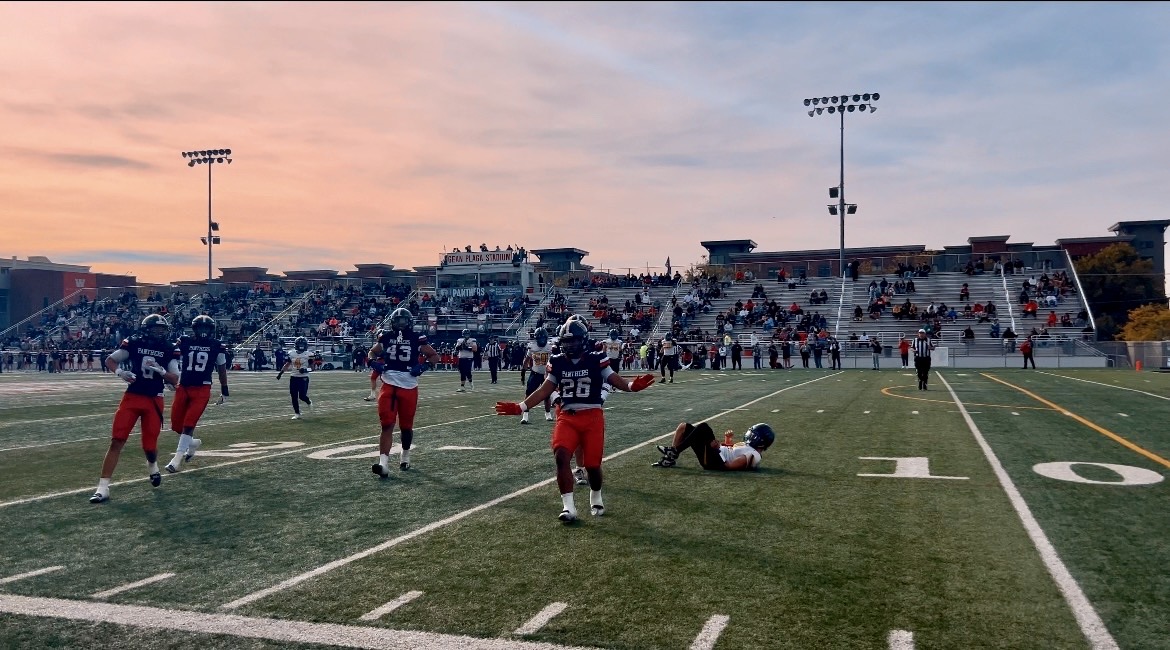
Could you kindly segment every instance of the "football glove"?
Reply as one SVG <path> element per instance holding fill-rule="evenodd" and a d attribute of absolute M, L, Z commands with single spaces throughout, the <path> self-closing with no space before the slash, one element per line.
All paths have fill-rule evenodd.
<path fill-rule="evenodd" d="M 421 363 L 413 366 L 410 370 L 410 375 L 414 377 L 418 377 L 429 369 L 427 363 Z"/>
<path fill-rule="evenodd" d="M 630 388 L 632 392 L 638 392 L 648 387 L 654 383 L 655 379 L 654 375 L 650 374 L 646 374 L 636 377 L 630 384 Z"/>
<path fill-rule="evenodd" d="M 154 372 L 161 374 L 165 374 L 166 370 L 155 360 L 152 359 L 147 361 L 143 364 L 145 368 Z"/>
<path fill-rule="evenodd" d="M 132 383 L 136 380 L 136 376 L 133 372 L 123 369 L 119 369 L 116 373 L 117 376 L 122 379 L 127 383 Z"/>
<path fill-rule="evenodd" d="M 495 408 L 497 414 L 511 416 L 520 415 L 527 410 L 524 406 L 523 402 L 519 403 L 501 401 L 496 403 Z"/>
<path fill-rule="evenodd" d="M 276 377 L 277 380 L 280 380 L 282 376 L 283 372 L 284 371 L 279 371 Z"/>

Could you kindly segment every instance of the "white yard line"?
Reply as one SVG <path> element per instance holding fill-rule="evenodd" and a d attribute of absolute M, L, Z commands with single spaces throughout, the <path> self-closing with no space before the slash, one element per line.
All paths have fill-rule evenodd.
<path fill-rule="evenodd" d="M 546 625 L 551 620 L 562 612 L 568 607 L 568 603 L 558 602 L 554 602 L 545 607 L 533 617 L 513 632 L 514 635 L 520 636 L 534 634 Z"/>
<path fill-rule="evenodd" d="M 1042 374 L 1055 377 L 1116 389 L 1134 392 L 1156 398 L 1170 401 L 1170 397 L 1160 395 L 1136 389 L 1099 382 L 1073 377 L 1066 376 L 1054 373 L 1043 371 L 1038 371 L 1038 374 Z"/>
<path fill-rule="evenodd" d="M 1084 636 L 1094 650 L 1110 650 L 1119 647 L 1094 608 L 1059 556 L 1055 548 L 1031 512 L 1021 494 L 953 389 L 940 372 L 936 374 L 947 389 L 988 461 L 1046 567 L 1072 611 Z"/>
<path fill-rule="evenodd" d="M 729 616 L 725 615 L 714 615 L 707 620 L 702 629 L 691 645 L 689 650 L 711 650 L 715 645 L 719 637 L 729 621 Z"/>
<path fill-rule="evenodd" d="M 123 625 L 187 634 L 194 633 L 226 635 L 236 637 L 375 650 L 590 650 L 585 648 L 509 638 L 489 639 L 449 634 L 391 629 L 372 626 L 313 623 L 279 619 L 257 618 L 218 613 L 207 613 L 142 606 L 0 594 L 0 613 Z"/>
<path fill-rule="evenodd" d="M 97 599 L 103 599 L 128 591 L 135 589 L 168 579 L 174 576 L 174 573 L 161 573 L 145 579 L 123 585 L 107 590 L 94 593 L 91 597 Z"/>
<path fill-rule="evenodd" d="M 235 461 L 184 469 L 179 473 L 167 475 L 166 481 L 171 481 L 190 473 L 221 468 L 243 463 L 259 461 L 287 455 L 379 438 L 380 433 L 353 439 L 331 442 L 309 447 L 301 447 L 263 456 L 255 456 Z M 88 492 L 93 487 L 85 487 L 76 489 L 24 498 L 0 503 L 0 508 L 41 501 L 54 498 Z M 446 422 L 415 427 L 415 431 L 456 424 L 479 419 L 497 416 L 493 413 Z M 148 477 L 110 483 L 111 487 L 147 481 Z"/>
<path fill-rule="evenodd" d="M 915 650 L 915 644 L 912 632 L 903 630 L 891 630 L 888 635 L 887 643 L 889 650 Z"/>
<path fill-rule="evenodd" d="M 422 591 L 409 591 L 395 599 L 361 616 L 359 620 L 368 621 L 372 621 L 377 620 L 389 613 L 423 595 Z"/>
<path fill-rule="evenodd" d="M 252 593 L 222 605 L 222 609 L 234 609 L 287 589 L 306 581 L 403 543 L 466 518 L 471 515 L 508 501 L 555 482 L 554 476 L 455 514 L 346 557 L 338 559 L 316 568 L 287 579 L 275 585 Z M 825 375 L 815 379 L 783 388 L 745 403 L 737 407 L 725 410 L 698 422 L 710 421 L 774 396 L 786 391 L 804 386 L 834 376 Z M 652 444 L 663 438 L 673 435 L 673 431 L 626 448 L 602 459 L 607 461 Z"/>
<path fill-rule="evenodd" d="M 28 578 L 34 577 L 64 569 L 64 566 L 52 566 L 36 570 L 3 578 L 0 578 L 0 584 L 6 584 Z"/>

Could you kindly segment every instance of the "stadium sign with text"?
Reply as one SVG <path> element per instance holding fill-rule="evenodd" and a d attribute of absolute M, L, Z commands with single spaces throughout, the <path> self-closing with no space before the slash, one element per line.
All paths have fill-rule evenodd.
<path fill-rule="evenodd" d="M 514 251 L 492 251 L 490 252 L 453 252 L 445 254 L 444 261 L 444 265 L 462 265 L 477 264 L 500 263 L 512 263 L 514 258 Z"/>

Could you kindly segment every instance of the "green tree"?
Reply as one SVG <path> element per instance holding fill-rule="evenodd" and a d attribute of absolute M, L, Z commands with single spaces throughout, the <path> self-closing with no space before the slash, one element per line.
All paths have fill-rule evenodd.
<path fill-rule="evenodd" d="M 1122 330 L 1121 339 L 1128 341 L 1165 341 L 1170 340 L 1170 309 L 1164 304 L 1150 304 L 1131 310 L 1128 315 L 1128 321 Z"/>
<path fill-rule="evenodd" d="M 1074 263 L 1085 294 L 1085 298 L 1097 321 L 1099 338 L 1106 340 L 1119 336 L 1127 321 L 1131 311 L 1141 306 L 1152 303 L 1165 303 L 1165 298 L 1161 275 L 1157 274 L 1152 261 L 1142 259 L 1137 250 L 1127 243 L 1119 243 L 1108 246 L 1097 254 L 1078 259 Z"/>

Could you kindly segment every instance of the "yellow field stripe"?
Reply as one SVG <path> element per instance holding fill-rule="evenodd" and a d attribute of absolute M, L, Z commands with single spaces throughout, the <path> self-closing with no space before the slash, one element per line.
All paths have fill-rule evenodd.
<path fill-rule="evenodd" d="M 1170 469 L 1170 461 L 1131 442 L 1121 436 L 1106 429 L 1056 404 L 1025 389 L 986 373 L 980 373 L 982 376 L 1012 388 L 1074 419 L 1092 429 L 1128 448 Z"/>

